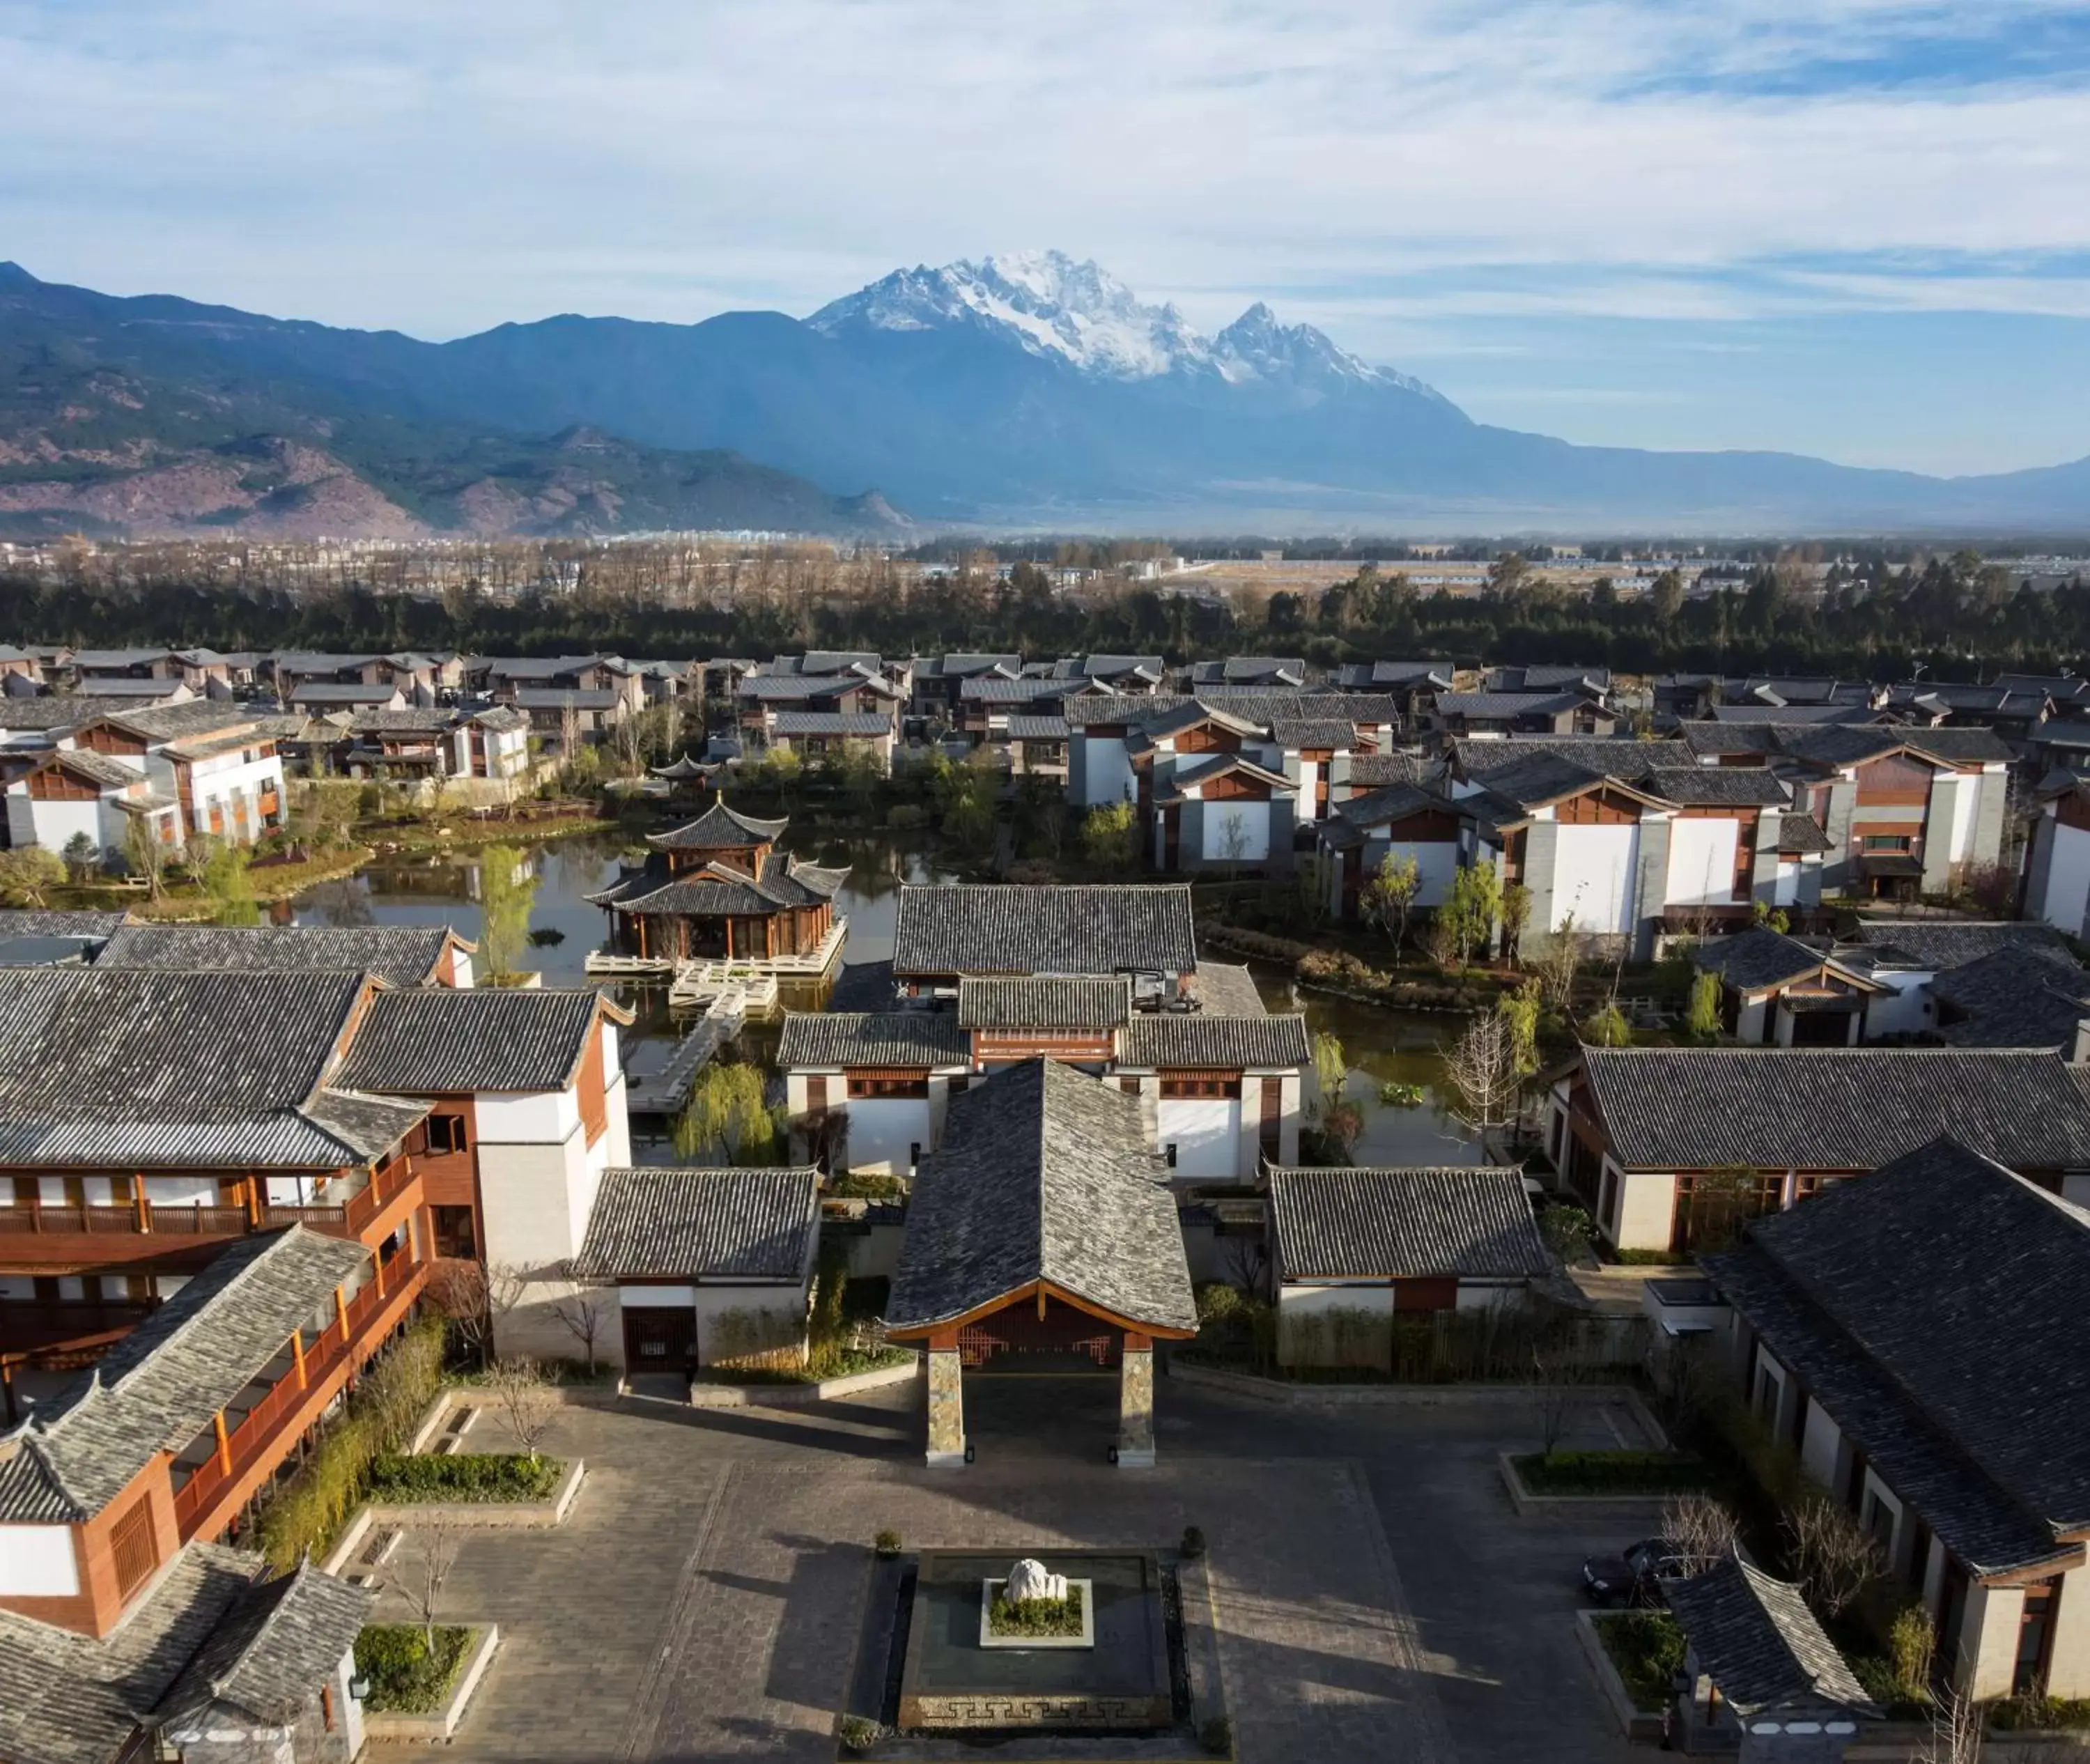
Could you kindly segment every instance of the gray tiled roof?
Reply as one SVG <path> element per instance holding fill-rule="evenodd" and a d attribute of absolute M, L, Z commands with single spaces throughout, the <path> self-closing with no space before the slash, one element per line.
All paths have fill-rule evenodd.
<path fill-rule="evenodd" d="M 788 828 L 788 819 L 763 820 L 746 815 L 725 803 L 721 792 L 707 808 L 695 820 L 663 833 L 647 835 L 647 845 L 661 850 L 719 850 L 747 849 L 759 844 L 773 844 Z"/>
<path fill-rule="evenodd" d="M 47 936 L 107 939 L 126 923 L 127 915 L 123 911 L 105 911 L 14 909 L 0 910 L 0 936 Z"/>
<path fill-rule="evenodd" d="M 799 711 L 772 712 L 771 725 L 775 734 L 785 736 L 835 735 L 871 738 L 892 734 L 893 723 L 890 715 L 877 712 L 823 712 Z"/>
<path fill-rule="evenodd" d="M 1360 828 L 1379 827 L 1421 813 L 1440 811 L 1460 812 L 1454 802 L 1417 785 L 1403 782 L 1386 786 L 1351 798 L 1337 805 L 1335 811 L 1343 820 Z"/>
<path fill-rule="evenodd" d="M 1668 1603 L 1701 1668 L 1718 1687 L 1722 1699 L 1745 1719 L 1764 1710 L 1803 1709 L 1822 1705 L 1856 1712 L 1877 1713 L 1851 1669 L 1810 1611 L 1799 1586 L 1775 1580 L 1731 1555 L 1709 1571 L 1668 1587 Z"/>
<path fill-rule="evenodd" d="M 1164 694 L 1125 698 L 1069 698 L 1064 709 L 1069 723 L 1133 724 L 1146 727 L 1192 708 L 1193 721 L 1213 713 L 1266 729 L 1273 718 L 1319 719 L 1367 724 L 1396 723 L 1400 708 L 1390 695 L 1308 691 L 1241 691 L 1206 686 L 1193 695 Z"/>
<path fill-rule="evenodd" d="M 1418 750 L 1395 750 L 1391 751 L 1352 755 L 1349 766 L 1349 778 L 1352 790 L 1360 793 L 1400 783 L 1418 784 L 1434 775 L 1438 764 L 1431 756 Z"/>
<path fill-rule="evenodd" d="M 1110 974 L 1127 970 L 1189 971 L 1196 966 L 1190 889 L 1181 884 L 1112 884 L 1021 887 L 1000 884 L 904 885 L 899 891 L 893 954 L 895 972 L 903 976 L 965 974 Z"/>
<path fill-rule="evenodd" d="M 99 968 L 187 971 L 221 970 L 292 971 L 342 969 L 374 973 L 397 987 L 419 986 L 432 976 L 454 933 L 448 927 L 216 926 L 137 924 L 116 929 L 96 961 Z"/>
<path fill-rule="evenodd" d="M 1959 1047 L 2071 1048 L 2079 1022 L 2090 1018 L 2090 975 L 2064 949 L 2036 942 L 2007 944 L 1969 963 L 1938 975 L 1930 985 L 1933 997 L 1946 1008 L 1942 1033 L 1947 1043 Z"/>
<path fill-rule="evenodd" d="M 1811 814 L 1789 811 L 1780 815 L 1778 849 L 1781 853 L 1808 854 L 1811 853 L 1825 854 L 1834 848 L 1820 822 Z"/>
<path fill-rule="evenodd" d="M 882 1012 L 893 1008 L 897 992 L 890 961 L 851 962 L 845 959 L 826 1003 L 828 1012 Z"/>
<path fill-rule="evenodd" d="M 1942 973 L 1958 968 L 2008 945 L 2028 944 L 2065 949 L 2063 940 L 2056 929 L 2038 920 L 2002 922 L 1861 919 L 1848 940 L 1849 946 L 1870 957 L 1875 966 Z"/>
<path fill-rule="evenodd" d="M 1554 1264 L 1540 1237 L 1518 1168 L 1475 1167 L 1381 1168 L 1272 1168 L 1269 1191 L 1279 1278 L 1288 1280 L 1419 1277 L 1538 1278 L 1550 1272 Z"/>
<path fill-rule="evenodd" d="M 0 729 L 25 731 L 55 730 L 71 728 L 120 712 L 127 716 L 133 713 L 122 699 L 82 695 L 21 696 L 0 695 Z"/>
<path fill-rule="evenodd" d="M 125 789 L 144 781 L 145 773 L 140 769 L 88 748 L 54 751 L 48 755 L 43 764 L 69 769 L 104 788 Z"/>
<path fill-rule="evenodd" d="M 0 971 L 0 1163 L 30 1166 L 335 1168 L 377 1155 L 410 1129 L 426 1108 L 361 1098 L 350 1108 L 333 1107 L 328 1067 L 367 981 L 351 972 L 180 973 L 133 970 L 25 969 Z"/>
<path fill-rule="evenodd" d="M 376 1598 L 376 1588 L 356 1587 L 302 1563 L 291 1574 L 252 1583 L 239 1593 L 205 1642 L 164 1696 L 155 1715 L 159 1723 L 183 1726 L 217 1705 L 264 1725 L 289 1726 L 350 1652 Z"/>
<path fill-rule="evenodd" d="M 725 1278 L 796 1284 L 809 1267 L 819 1228 L 818 1172 L 811 1168 L 613 1168 L 605 1172 L 577 1260 L 577 1270 L 587 1277 L 673 1276 L 686 1279 Z"/>
<path fill-rule="evenodd" d="M 1788 803 L 1791 792 L 1767 768 L 1692 766 L 1653 768 L 1632 775 L 1632 781 L 1649 793 L 1682 807 L 1770 807 Z"/>
<path fill-rule="evenodd" d="M 356 1091 L 410 1095 L 560 1090 L 570 1082 L 584 1056 L 598 1009 L 625 1023 L 631 1018 L 595 989 L 432 988 L 382 992 L 372 1000 L 334 1082 Z"/>
<path fill-rule="evenodd" d="M 1953 1554 L 1980 1573 L 2025 1567 L 2080 1552 L 2057 1535 L 2090 1526 L 2090 1417 L 2080 1399 L 2084 1366 L 2090 1364 L 2090 1319 L 2079 1298 L 2090 1286 L 2090 1216 L 1950 1139 L 1941 1139 L 1750 1227 L 1739 1248 L 1706 1258 L 1707 1271 L 1761 1336 Z"/>
<path fill-rule="evenodd" d="M 1739 1166 L 1766 1169 L 1870 1170 L 1947 1132 L 2019 1170 L 2090 1169 L 2090 1099 L 2078 1075 L 2052 1054 L 2032 1052 L 1886 1048 L 1585 1049 L 1581 1056 L 1590 1091 L 1620 1164 L 1630 1169 L 1678 1171 Z"/>
<path fill-rule="evenodd" d="M 527 711 L 609 711 L 623 703 L 623 696 L 616 688 L 518 687 L 510 688 L 508 695 L 514 708 Z"/>
<path fill-rule="evenodd" d="M 1070 682 L 1064 678 L 1032 677 L 1013 679 L 996 676 L 963 679 L 960 686 L 960 702 L 991 704 L 1022 703 L 1061 698 L 1068 692 Z"/>
<path fill-rule="evenodd" d="M 957 1021 L 966 1029 L 1049 1029 L 1113 1028 L 1125 1023 L 1131 1014 L 1132 984 L 1128 978 L 1069 976 L 1047 978 L 961 979 Z"/>
<path fill-rule="evenodd" d="M 1042 1280 L 1116 1315 L 1163 1331 L 1193 1331 L 1197 1315 L 1178 1219 L 1160 1160 L 1147 1149 L 1139 1099 L 1054 1061 L 1030 1061 L 1009 1067 L 951 1100 L 943 1146 L 923 1159 L 910 1195 L 908 1227 L 888 1303 L 888 1326 L 912 1332 L 944 1323 Z"/>
<path fill-rule="evenodd" d="M 452 708 L 441 706 L 398 708 L 376 707 L 358 711 L 351 716 L 349 726 L 351 733 L 375 734 L 447 734 L 455 726 L 458 713 Z"/>
<path fill-rule="evenodd" d="M 847 869 L 809 865 L 783 852 L 771 851 L 758 878 L 724 860 L 714 861 L 701 869 L 670 876 L 656 855 L 642 871 L 623 877 L 608 888 L 587 897 L 591 902 L 643 914 L 674 916 L 741 915 L 761 917 L 831 899 L 849 876 Z"/>
<path fill-rule="evenodd" d="M 787 1070 L 826 1067 L 892 1067 L 911 1069 L 966 1065 L 970 1059 L 970 1038 L 955 1015 L 947 1011 L 907 1010 L 874 1013 L 789 1013 L 785 1018 L 776 1057 L 778 1068 Z"/>
<path fill-rule="evenodd" d="M 1271 739 L 1280 746 L 1290 751 L 1314 750 L 1340 751 L 1354 746 L 1357 738 L 1357 725 L 1353 721 L 1322 717 L 1297 718 L 1279 716 L 1271 718 L 1269 725 Z"/>
<path fill-rule="evenodd" d="M 1267 1008 L 1257 986 L 1252 970 L 1245 963 L 1203 961 L 1189 980 L 1189 994 L 1207 1016 L 1258 1017 L 1267 1014 Z"/>
<path fill-rule="evenodd" d="M 1641 741 L 1631 738 L 1586 736 L 1513 736 L 1505 739 L 1489 741 L 1463 740 L 1452 742 L 1450 752 L 1456 768 L 1465 777 L 1486 781 L 1497 772 L 1520 766 L 1541 754 L 1570 762 L 1598 773 L 1628 781 L 1651 772 L 1690 767 L 1697 763 L 1689 746 L 1674 740 Z"/>
<path fill-rule="evenodd" d="M 1529 693 L 1516 692 L 1438 693 L 1434 703 L 1439 716 L 1460 716 L 1487 718 L 1503 718 L 1529 715 L 1551 715 L 1594 704 L 1589 694 L 1579 691 Z"/>
<path fill-rule="evenodd" d="M 183 1451 L 284 1348 L 293 1329 L 323 1317 L 336 1289 L 371 1260 L 365 1246 L 294 1227 L 236 1240 L 88 1369 L 0 1440 L 0 1521 L 80 1522 L 105 1508 L 158 1453 Z"/>
<path fill-rule="evenodd" d="M 1032 740 L 1065 741 L 1069 736 L 1070 728 L 1064 716 L 1017 713 L 1008 716 L 1007 732 L 1009 738 L 1015 741 Z"/>
<path fill-rule="evenodd" d="M 259 1557 L 214 1545 L 189 1545 L 118 1628 L 99 1639 L 0 1611 L 0 1755 L 13 1764 L 110 1764 L 149 1720 L 161 1698 L 263 1568 Z"/>
<path fill-rule="evenodd" d="M 1279 674 L 1290 674 L 1296 681 L 1303 681 L 1306 667 L 1302 657 L 1232 656 L 1197 662 L 1192 670 L 1192 678 L 1198 683 L 1251 684 L 1263 682 Z"/>
<path fill-rule="evenodd" d="M 1695 947 L 1691 956 L 1697 968 L 1719 975 L 1738 990 L 1748 991 L 1778 985 L 1815 974 L 1829 957 L 1824 951 L 1765 927 L 1757 927 L 1728 936 L 1706 938 Z"/>
<path fill-rule="evenodd" d="M 308 681 L 293 686 L 285 695 L 287 703 L 297 703 L 378 706 L 389 703 L 396 695 L 398 688 L 390 684 Z"/>
<path fill-rule="evenodd" d="M 1310 1064 L 1312 1056 L 1303 1014 L 1232 1016 L 1165 1012 L 1135 1013 L 1120 1035 L 1120 1065 L 1159 1070 L 1226 1070 L 1298 1067 Z"/>

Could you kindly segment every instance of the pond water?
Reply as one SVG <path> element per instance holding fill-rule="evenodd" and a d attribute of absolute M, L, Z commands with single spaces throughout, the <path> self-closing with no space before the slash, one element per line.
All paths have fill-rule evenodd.
<path fill-rule="evenodd" d="M 1266 1004 L 1274 1010 L 1304 1010 L 1311 1033 L 1333 1033 L 1342 1043 L 1350 1069 L 1344 1094 L 1362 1109 L 1365 1128 L 1355 1156 L 1361 1164 L 1464 1164 L 1481 1161 L 1472 1135 L 1447 1113 L 1440 1043 L 1456 1035 L 1464 1020 L 1456 1014 L 1386 1009 L 1300 988 L 1284 970 L 1258 966 L 1254 970 Z M 479 937 L 482 856 L 475 851 L 452 857 L 374 862 L 354 876 L 317 885 L 291 902 L 286 923 L 330 925 L 451 925 L 467 940 Z M 619 859 L 636 841 L 621 834 L 570 836 L 527 848 L 537 883 L 529 924 L 534 941 L 527 958 L 552 986 L 588 984 L 585 958 L 604 939 L 607 915 L 585 898 L 614 880 Z M 919 851 L 889 838 L 798 839 L 786 834 L 785 848 L 811 861 L 850 871 L 835 904 L 849 923 L 844 959 L 858 963 L 890 957 L 901 884 L 957 880 Z M 606 988 L 635 1013 L 630 1066 L 639 1075 L 658 1069 L 677 1031 L 666 1016 L 664 987 L 625 984 Z M 1414 1108 L 1382 1104 L 1379 1087 L 1387 1082 L 1422 1086 L 1426 1099 Z M 750 1029 L 746 1051 L 765 1061 L 774 1051 L 775 1030 Z"/>

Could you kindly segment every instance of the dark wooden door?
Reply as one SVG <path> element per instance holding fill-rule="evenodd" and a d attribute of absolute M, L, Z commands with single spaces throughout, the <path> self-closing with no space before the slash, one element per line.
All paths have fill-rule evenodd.
<path fill-rule="evenodd" d="M 695 1365 L 696 1345 L 695 1318 L 692 1310 L 679 1306 L 626 1308 L 623 1313 L 626 1369 L 631 1374 L 686 1371 Z"/>

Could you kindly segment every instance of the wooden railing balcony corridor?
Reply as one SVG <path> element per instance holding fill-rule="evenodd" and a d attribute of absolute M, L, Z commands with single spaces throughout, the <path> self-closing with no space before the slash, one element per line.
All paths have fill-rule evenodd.
<path fill-rule="evenodd" d="M 244 1481 L 260 1465 L 281 1461 L 288 1435 L 303 1430 L 331 1398 L 326 1385 L 350 1362 L 359 1362 L 371 1353 L 376 1334 L 401 1316 L 425 1283 L 426 1262 L 402 1252 L 388 1262 L 378 1262 L 372 1278 L 352 1298 L 340 1305 L 333 1319 L 317 1332 L 301 1330 L 286 1344 L 292 1364 L 256 1405 L 230 1426 L 218 1416 L 214 1451 L 196 1465 L 174 1491 L 178 1534 L 185 1542 L 207 1530 L 214 1535 L 229 1514 L 211 1517 L 229 1486 Z"/>
<path fill-rule="evenodd" d="M 54 1235 L 235 1237 L 256 1229 L 272 1229 L 296 1224 L 337 1237 L 357 1237 L 395 1199 L 419 1178 L 416 1160 L 408 1156 L 380 1171 L 338 1200 L 279 1204 L 261 1198 L 260 1178 L 254 1179 L 253 1198 L 247 1204 L 156 1203 L 144 1197 L 119 1203 L 22 1203 L 0 1206 L 0 1236 Z M 320 1195 L 342 1186 L 337 1180 L 321 1185 Z"/>

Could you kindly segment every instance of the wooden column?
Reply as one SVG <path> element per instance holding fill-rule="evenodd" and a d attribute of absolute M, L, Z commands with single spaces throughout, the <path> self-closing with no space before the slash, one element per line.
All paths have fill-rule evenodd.
<path fill-rule="evenodd" d="M 290 1340 L 294 1362 L 294 1374 L 298 1388 L 302 1391 L 307 1388 L 308 1382 L 300 1328 L 294 1331 Z"/>
<path fill-rule="evenodd" d="M 344 1345 L 349 1341 L 350 1333 L 344 1290 L 342 1286 L 337 1285 L 334 1293 L 336 1311 L 341 1336 Z"/>
<path fill-rule="evenodd" d="M 231 1474 L 233 1467 L 227 1428 L 223 1412 L 221 1409 L 213 1414 L 213 1426 L 217 1456 L 221 1471 L 228 1477 Z"/>

